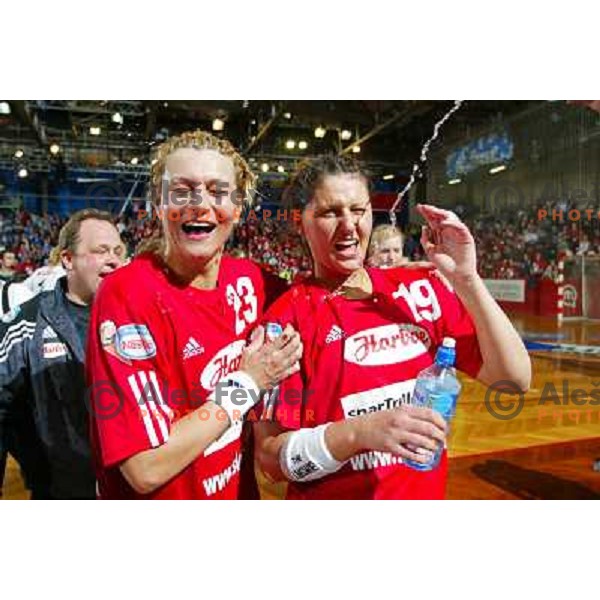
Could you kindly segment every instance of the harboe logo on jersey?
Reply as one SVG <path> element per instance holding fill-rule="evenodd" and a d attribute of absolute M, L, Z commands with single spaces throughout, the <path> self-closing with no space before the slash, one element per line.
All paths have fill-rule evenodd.
<path fill-rule="evenodd" d="M 391 365 L 411 360 L 427 352 L 432 343 L 427 331 L 411 324 L 390 324 L 361 331 L 348 338 L 344 350 L 344 357 L 346 361 L 363 366 L 372 366 Z"/>
<path fill-rule="evenodd" d="M 200 378 L 201 384 L 206 390 L 210 391 L 214 389 L 219 380 L 238 369 L 241 359 L 241 355 L 245 344 L 245 340 L 238 340 L 226 346 L 219 351 L 206 366 L 203 371 Z"/>

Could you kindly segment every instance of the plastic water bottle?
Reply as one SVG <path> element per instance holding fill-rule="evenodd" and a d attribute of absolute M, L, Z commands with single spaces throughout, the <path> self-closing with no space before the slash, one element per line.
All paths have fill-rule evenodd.
<path fill-rule="evenodd" d="M 261 418 L 263 420 L 272 420 L 275 409 L 279 402 L 279 385 L 274 388 L 266 392 L 263 399 L 263 412 Z M 269 322 L 265 326 L 265 334 L 267 342 L 271 342 L 275 340 L 283 334 L 283 328 L 279 323 Z"/>
<path fill-rule="evenodd" d="M 420 372 L 417 378 L 412 398 L 411 404 L 415 406 L 427 407 L 437 411 L 449 423 L 455 412 L 456 402 L 461 390 L 461 385 L 456 376 L 456 372 L 454 368 L 456 353 L 455 347 L 457 342 L 452 338 L 446 336 L 437 352 L 434 364 Z M 439 464 L 444 447 L 440 445 L 429 462 L 425 463 L 420 463 L 405 459 L 404 463 L 417 470 L 429 472 Z"/>

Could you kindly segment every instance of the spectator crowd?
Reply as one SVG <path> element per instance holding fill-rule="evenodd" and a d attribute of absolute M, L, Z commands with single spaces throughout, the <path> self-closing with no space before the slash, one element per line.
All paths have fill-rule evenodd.
<path fill-rule="evenodd" d="M 576 221 L 568 218 L 569 211 L 575 207 L 567 201 L 539 203 L 536 207 L 498 211 L 487 214 L 473 207 L 457 206 L 456 211 L 470 229 L 477 243 L 478 267 L 482 277 L 494 279 L 525 279 L 548 278 L 556 280 L 558 259 L 576 256 L 600 256 L 600 220 L 597 207 L 592 217 L 588 219 L 579 205 L 582 217 Z M 228 249 L 233 255 L 250 257 L 268 271 L 291 282 L 299 275 L 310 273 L 311 262 L 291 222 L 272 218 L 262 218 L 261 211 L 257 210 L 237 227 Z M 53 214 L 36 215 L 23 210 L 10 214 L 0 214 L 0 250 L 13 253 L 16 261 L 15 274 L 24 277 L 47 263 L 51 250 L 57 244 L 59 230 L 67 219 Z M 130 255 L 134 254 L 140 243 L 154 235 L 156 220 L 149 217 L 138 219 L 138 212 L 134 210 L 117 218 L 117 227 Z M 419 242 L 421 226 L 412 223 L 405 232 L 404 254 L 411 260 L 420 260 L 424 258 Z M 552 218 L 554 211 L 562 211 L 563 219 Z M 547 210 L 547 218 L 539 218 L 539 209 Z"/>

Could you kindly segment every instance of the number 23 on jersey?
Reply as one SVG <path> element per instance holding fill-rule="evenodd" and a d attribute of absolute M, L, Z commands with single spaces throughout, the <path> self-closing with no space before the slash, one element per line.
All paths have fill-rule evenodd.
<path fill-rule="evenodd" d="M 243 332 L 246 326 L 256 322 L 258 315 L 258 300 L 251 279 L 245 276 L 237 279 L 235 287 L 230 283 L 226 289 L 226 295 L 228 304 L 233 307 L 236 317 L 235 334 L 239 335 Z"/>

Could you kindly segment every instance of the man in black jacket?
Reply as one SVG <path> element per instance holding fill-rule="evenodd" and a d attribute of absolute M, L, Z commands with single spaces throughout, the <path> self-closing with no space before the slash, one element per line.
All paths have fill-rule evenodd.
<path fill-rule="evenodd" d="M 19 462 L 33 498 L 95 498 L 95 479 L 89 444 L 89 427 L 85 396 L 84 358 L 90 307 L 95 293 L 102 279 L 120 266 L 125 258 L 125 247 L 109 213 L 87 208 L 72 215 L 60 232 L 59 241 L 62 262 L 68 274 L 60 280 L 53 291 L 43 292 L 2 317 L 0 324 L 0 455 L 8 449 Z"/>

